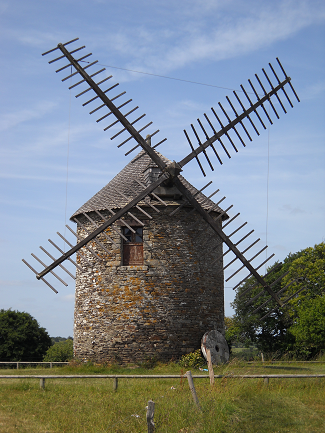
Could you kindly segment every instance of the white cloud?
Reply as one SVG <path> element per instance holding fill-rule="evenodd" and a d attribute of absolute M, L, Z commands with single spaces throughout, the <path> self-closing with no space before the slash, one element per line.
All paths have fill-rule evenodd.
<path fill-rule="evenodd" d="M 44 47 L 44 45 L 48 45 L 51 47 L 47 49 L 50 49 L 56 47 L 61 36 L 59 31 L 50 32 L 52 31 L 43 31 L 36 29 L 32 27 L 22 32 L 20 27 L 16 27 L 10 28 L 3 27 L 2 30 L 3 37 L 10 39 L 16 40 L 23 45 L 33 47 Z"/>
<path fill-rule="evenodd" d="M 325 8 L 323 4 L 317 1 L 313 2 L 299 1 L 293 2 L 289 0 L 269 3 L 252 1 L 245 4 L 246 12 L 243 11 L 240 2 L 211 2 L 192 1 L 190 7 L 185 9 L 191 11 L 191 16 L 177 10 L 179 19 L 178 25 L 166 32 L 163 24 L 154 29 L 140 26 L 136 29 L 132 28 L 132 36 L 127 29 L 107 36 L 104 41 L 109 44 L 111 50 L 114 50 L 124 57 L 129 56 L 134 59 L 128 63 L 128 68 L 138 70 L 165 73 L 185 66 L 201 60 L 219 60 L 245 54 L 271 45 L 275 42 L 289 38 L 303 28 L 325 20 Z M 220 19 L 217 12 L 218 7 L 229 10 Z M 237 8 L 245 14 L 236 13 Z M 200 13 L 200 19 L 196 16 Z"/>
<path fill-rule="evenodd" d="M 141 24 L 120 27 L 117 21 L 110 33 L 99 25 L 95 32 L 87 38 L 90 45 L 115 54 L 115 62 L 123 62 L 125 67 L 136 70 L 162 74 L 205 60 L 216 61 L 241 55 L 267 47 L 276 42 L 287 39 L 305 27 L 325 21 L 325 5 L 321 1 L 287 0 L 264 2 L 253 0 L 243 3 L 238 0 L 208 1 L 192 0 L 176 4 L 169 2 L 163 5 L 159 4 L 149 7 L 146 1 L 140 2 L 139 8 L 146 7 L 146 13 Z M 42 31 L 31 28 L 23 33 L 18 29 L 4 29 L 5 36 L 10 36 L 24 45 L 35 46 L 55 46 L 62 37 L 57 31 Z M 122 81 L 137 79 L 138 75 L 118 71 L 117 77 Z"/>
<path fill-rule="evenodd" d="M 34 107 L 29 109 L 25 109 L 10 113 L 6 113 L 1 116 L 0 121 L 0 131 L 4 131 L 16 126 L 24 122 L 27 122 L 31 120 L 43 117 L 46 113 L 52 110 L 56 105 L 54 102 L 45 101 L 45 102 L 41 101 Z"/>
<path fill-rule="evenodd" d="M 41 121 L 34 129 L 34 136 L 28 134 L 25 141 L 21 141 L 7 145 L 3 145 L 1 149 L 1 156 L 3 160 L 6 157 L 16 157 L 21 158 L 28 157 L 33 153 L 39 157 L 44 154 L 49 157 L 53 152 L 58 156 L 58 148 L 63 148 L 65 156 L 69 138 L 70 144 L 82 141 L 87 134 L 99 131 L 95 124 L 92 122 L 79 123 L 75 122 L 69 128 L 68 118 L 66 122 L 54 121 L 50 120 Z M 48 112 L 54 105 L 50 104 L 42 103 L 38 106 L 30 111 L 27 109 L 17 113 L 10 114 L 4 122 L 4 128 L 8 129 L 18 124 L 36 119 L 44 115 L 47 108 Z"/>

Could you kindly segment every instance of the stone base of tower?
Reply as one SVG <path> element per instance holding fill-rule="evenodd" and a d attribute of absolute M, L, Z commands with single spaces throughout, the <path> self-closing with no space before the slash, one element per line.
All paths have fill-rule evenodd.
<path fill-rule="evenodd" d="M 87 338 L 81 338 L 75 337 L 74 349 L 76 358 L 80 360 L 97 362 L 98 363 L 116 363 L 121 365 L 132 364 L 137 364 L 149 359 L 155 359 L 165 362 L 172 360 L 178 360 L 185 354 L 200 348 L 201 344 L 201 339 L 205 332 L 214 328 L 202 325 L 200 328 L 193 329 L 192 324 L 184 320 L 179 323 L 179 327 L 189 328 L 189 332 L 185 333 L 183 328 L 171 329 L 169 333 L 164 327 L 154 326 L 141 326 L 134 324 L 122 325 L 117 334 L 113 336 L 109 334 L 100 336 L 96 333 L 88 333 Z"/>
<path fill-rule="evenodd" d="M 74 346 L 75 357 L 79 359 L 122 364 L 137 363 L 153 357 L 162 361 L 177 360 L 183 355 L 200 347 L 200 342 L 204 332 L 214 329 L 224 333 L 224 295 L 222 261 L 222 243 L 209 226 L 194 212 L 188 215 L 189 209 L 184 208 L 171 218 L 170 213 L 172 208 L 160 208 L 160 213 L 146 223 L 143 232 L 144 263 L 140 266 L 124 266 L 121 241 L 117 233 L 111 227 L 106 232 L 119 246 L 113 248 L 102 234 L 99 239 L 111 253 L 104 253 L 93 241 L 91 247 L 103 258 L 102 262 L 96 261 L 87 250 L 83 251 L 89 261 L 94 262 L 91 267 L 78 256 L 78 262 L 83 268 L 83 272 L 77 271 L 75 311 Z M 86 228 L 89 221 L 85 219 L 80 221 Z M 84 238 L 84 231 L 79 227 L 78 234 Z M 95 213 L 90 213 L 91 218 L 99 220 Z M 115 225 L 116 230 L 121 230 L 121 226 Z M 195 228 L 187 230 L 193 223 Z M 180 222 L 186 217 L 186 223 Z M 216 218 L 218 214 L 210 213 Z M 138 217 L 137 211 L 132 212 Z"/>

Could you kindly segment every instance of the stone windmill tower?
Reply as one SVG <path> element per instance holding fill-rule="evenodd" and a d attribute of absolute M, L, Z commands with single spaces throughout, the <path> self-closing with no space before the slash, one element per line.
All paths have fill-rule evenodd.
<path fill-rule="evenodd" d="M 110 140 L 123 136 L 118 148 L 133 142 L 134 146 L 126 152 L 126 156 L 137 149 L 142 150 L 114 179 L 86 203 L 72 217 L 72 221 L 77 222 L 77 232 L 66 226 L 78 238 L 75 246 L 58 233 L 71 248 L 64 253 L 51 239 L 50 244 L 62 254 L 57 259 L 44 248 L 40 247 L 53 261 L 48 267 L 36 255 L 31 254 L 44 268 L 39 272 L 23 259 L 25 264 L 57 294 L 57 289 L 44 277 L 50 273 L 62 283 L 68 285 L 54 271 L 58 266 L 76 280 L 75 337 L 75 353 L 80 358 L 126 362 L 142 360 L 146 356 L 158 355 L 161 359 L 177 358 L 186 351 L 196 348 L 203 333 L 212 329 L 223 330 L 223 270 L 234 263 L 240 262 L 239 268 L 228 277 L 227 282 L 241 270 L 249 272 L 235 288 L 252 276 L 257 282 L 244 293 L 254 293 L 253 300 L 260 298 L 260 304 L 254 314 L 268 304 L 268 310 L 262 319 L 287 303 L 295 294 L 283 299 L 287 286 L 276 293 L 260 273 L 262 266 L 275 255 L 270 255 L 261 263 L 256 263 L 266 246 L 252 256 L 251 248 L 256 246 L 259 240 L 247 241 L 253 230 L 238 239 L 232 238 L 247 224 L 228 231 L 229 224 L 235 220 L 239 213 L 226 221 L 229 208 L 222 210 L 210 200 L 215 193 L 206 198 L 202 192 L 212 181 L 199 191 L 187 182 L 180 174 L 186 164 L 195 159 L 205 177 L 205 171 L 199 157 L 204 156 L 207 165 L 213 170 L 211 158 L 216 157 L 219 163 L 237 153 L 238 142 L 245 147 L 245 143 L 239 132 L 252 141 L 251 134 L 259 132 L 253 121 L 257 119 L 265 130 L 265 122 L 274 123 L 263 104 L 268 103 L 277 119 L 279 106 L 286 114 L 286 109 L 279 96 L 284 95 L 289 105 L 293 105 L 286 91 L 290 90 L 299 102 L 291 81 L 277 58 L 278 69 L 284 77 L 280 80 L 273 66 L 269 64 L 273 79 L 273 83 L 263 68 L 264 84 L 256 74 L 258 92 L 249 79 L 250 92 L 240 85 L 245 105 L 234 90 L 235 100 L 226 99 L 229 105 L 226 110 L 219 102 L 217 111 L 212 107 L 210 117 L 204 112 L 204 120 L 197 119 L 198 125 L 191 124 L 191 133 L 184 132 L 191 151 L 181 160 L 173 163 L 155 150 L 166 138 L 151 146 L 151 141 L 160 130 L 150 132 L 145 140 L 141 134 L 145 129 L 151 128 L 152 121 L 141 127 L 145 114 L 133 119 L 137 106 L 123 114 L 132 98 L 122 102 L 125 91 L 114 96 L 118 83 L 103 90 L 101 86 L 113 77 L 107 76 L 96 83 L 97 75 L 104 72 L 105 67 L 90 74 L 88 69 L 99 61 L 88 62 L 91 53 L 76 59 L 74 55 L 86 46 L 69 51 L 66 47 L 78 38 L 49 50 L 44 55 L 60 50 L 61 54 L 48 62 L 53 63 L 62 60 L 63 64 L 57 71 L 72 70 L 62 81 L 75 77 L 79 80 L 70 85 L 69 89 L 86 86 L 76 97 L 81 97 L 91 91 L 95 94 L 81 105 L 91 107 L 90 115 L 100 111 L 97 123 L 115 118 L 103 131 L 123 126 Z M 62 264 L 69 261 L 77 267 L 76 277 Z M 261 294 L 269 294 L 266 302 Z M 225 255 L 229 263 L 222 263 Z M 235 118 L 229 118 L 232 111 Z"/>
<path fill-rule="evenodd" d="M 138 203 L 148 216 L 152 205 L 159 211 L 153 218 L 147 218 L 137 209 L 114 224 L 105 233 L 113 240 L 114 244 L 103 235 L 99 236 L 100 243 L 105 246 L 107 252 L 93 245 L 92 249 L 103 259 L 99 261 L 88 252 L 86 258 L 91 264 L 79 259 L 77 263 L 82 264 L 82 271 L 77 271 L 75 304 L 74 345 L 75 356 L 79 359 L 116 362 L 137 362 L 149 357 L 156 357 L 162 360 L 178 359 L 184 354 L 200 347 L 201 336 L 208 330 L 224 331 L 224 291 L 222 257 L 222 243 L 209 226 L 183 198 L 179 190 L 171 184 L 156 188 L 150 197 Z M 129 192 L 141 188 L 140 183 L 148 186 L 158 178 L 160 171 L 146 154 L 142 154 L 128 164 L 115 178 L 81 207 L 70 219 L 79 225 L 77 232 L 82 239 L 93 229 L 93 221 L 99 224 L 109 217 L 108 207 L 115 212 L 123 207 L 130 199 Z M 227 216 L 218 206 L 187 182 L 184 178 L 180 177 L 182 183 L 186 186 L 220 226 Z M 165 163 L 171 162 L 164 158 Z"/>

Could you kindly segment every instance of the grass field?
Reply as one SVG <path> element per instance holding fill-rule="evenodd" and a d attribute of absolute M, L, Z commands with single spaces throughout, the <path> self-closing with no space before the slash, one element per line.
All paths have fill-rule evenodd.
<path fill-rule="evenodd" d="M 262 379 L 236 379 L 228 378 L 218 379 L 212 389 L 207 379 L 193 379 L 202 409 L 202 413 L 195 407 L 186 379 L 120 379 L 117 392 L 113 390 L 113 379 L 63 379 L 47 380 L 45 390 L 39 390 L 39 379 L 1 379 L 0 394 L 0 433 L 20 432 L 25 433 L 62 433 L 147 432 L 145 406 L 150 398 L 155 402 L 155 417 L 156 432 L 176 432 L 189 433 L 203 432 L 274 433 L 278 432 L 313 433 L 325 431 L 325 379 L 271 379 L 267 386 Z M 157 365 L 154 369 L 88 366 L 71 366 L 49 369 L 39 368 L 0 370 L 0 374 L 174 374 L 181 374 L 185 372 L 177 364 Z M 215 374 L 308 374 L 325 373 L 325 364 L 292 363 L 288 364 L 250 364 L 234 361 L 227 365 L 215 368 Z M 199 374 L 199 371 L 192 370 L 192 374 Z"/>

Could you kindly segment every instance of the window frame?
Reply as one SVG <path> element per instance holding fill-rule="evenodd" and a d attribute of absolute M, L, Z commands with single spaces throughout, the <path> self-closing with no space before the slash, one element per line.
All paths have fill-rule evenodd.
<path fill-rule="evenodd" d="M 132 229 L 135 230 L 135 234 L 127 227 L 123 225 L 122 230 L 123 236 L 131 240 L 126 241 L 122 236 L 122 252 L 121 256 L 122 260 L 122 266 L 143 266 L 144 262 L 143 251 L 143 226 L 132 226 Z M 138 241 L 140 237 L 141 241 Z"/>

